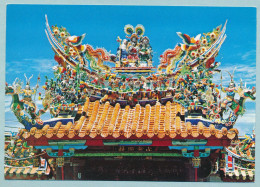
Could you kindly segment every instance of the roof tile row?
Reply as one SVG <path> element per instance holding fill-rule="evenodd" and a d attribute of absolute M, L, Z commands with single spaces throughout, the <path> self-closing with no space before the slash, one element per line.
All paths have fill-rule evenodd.
<path fill-rule="evenodd" d="M 189 136 L 195 138 L 202 134 L 206 138 L 213 136 L 219 139 L 226 135 L 229 139 L 233 139 L 238 133 L 236 129 L 231 130 L 227 130 L 227 128 L 223 128 L 219 130 L 212 124 L 208 127 L 204 126 L 202 122 L 198 122 L 198 124 L 193 125 L 189 122 L 185 122 L 181 120 L 177 113 L 184 115 L 185 109 L 181 104 L 174 102 L 167 102 L 165 106 L 158 102 L 154 107 L 148 104 L 144 107 L 141 107 L 138 103 L 134 108 L 130 108 L 130 106 L 126 106 L 125 108 L 121 108 L 119 103 L 114 106 L 110 105 L 109 102 L 101 105 L 99 101 L 91 102 L 87 99 L 82 110 L 80 119 L 73 124 L 70 122 L 63 124 L 59 121 L 53 128 L 46 124 L 41 130 L 34 127 L 29 131 L 24 130 L 23 137 L 26 138 L 33 136 L 38 139 L 43 136 L 49 138 L 56 137 L 60 138 L 67 137 L 72 139 L 77 136 L 82 138 L 85 137 L 89 137 L 94 138 L 98 136 L 105 138 L 109 136 L 116 138 L 123 136 L 126 138 L 133 136 L 140 138 L 145 135 L 146 135 L 150 138 L 157 136 L 159 138 L 163 138 L 167 136 L 174 138 L 179 135 L 183 138 L 185 138 Z"/>

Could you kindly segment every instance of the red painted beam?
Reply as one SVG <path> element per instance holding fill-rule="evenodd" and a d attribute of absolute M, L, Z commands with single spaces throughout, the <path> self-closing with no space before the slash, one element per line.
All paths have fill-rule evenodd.
<path fill-rule="evenodd" d="M 31 136 L 27 139 L 24 140 L 27 141 L 27 144 L 32 146 L 36 146 L 49 145 L 48 141 L 49 139 L 45 137 L 40 137 L 42 138 L 37 139 Z"/>
<path fill-rule="evenodd" d="M 89 139 L 91 140 L 87 140 L 85 144 L 87 146 L 104 146 L 103 141 L 102 139 Z"/>
<path fill-rule="evenodd" d="M 134 136 L 132 136 L 128 139 L 123 136 L 121 136 L 117 138 L 115 138 L 111 136 L 104 138 L 100 136 L 96 136 L 95 138 L 91 138 L 88 136 L 82 138 L 77 136 L 73 138 L 64 137 L 62 138 L 58 138 L 57 136 L 53 136 L 50 138 L 43 136 L 37 139 L 33 136 L 31 136 L 28 138 L 24 140 L 27 141 L 27 144 L 33 146 L 48 146 L 48 140 L 87 140 L 85 145 L 88 146 L 104 146 L 103 141 L 104 140 L 153 140 L 153 142 L 151 146 L 172 146 L 172 140 L 182 140 L 187 139 L 185 140 L 195 139 L 199 140 L 200 139 L 206 140 L 208 141 L 206 145 L 207 146 L 229 146 L 231 142 L 227 137 L 225 137 L 221 139 L 217 139 L 216 137 L 212 137 L 206 138 L 205 137 L 201 135 L 196 138 L 189 136 L 185 138 L 182 138 L 182 137 L 178 135 L 173 139 L 167 136 L 161 139 L 157 137 L 149 138 L 147 136 L 143 136 L 140 138 L 138 138 Z"/>
<path fill-rule="evenodd" d="M 153 140 L 151 147 L 152 146 L 172 146 L 172 140 Z"/>

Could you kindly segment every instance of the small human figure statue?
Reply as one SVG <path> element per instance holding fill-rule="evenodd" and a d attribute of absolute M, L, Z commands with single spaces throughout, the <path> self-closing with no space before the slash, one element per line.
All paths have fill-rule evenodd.
<path fill-rule="evenodd" d="M 138 57 L 139 50 L 138 41 L 138 36 L 136 34 L 132 34 L 131 39 L 130 37 L 130 42 L 128 48 L 128 54 L 127 59 L 130 61 L 128 62 L 135 63 L 137 67 L 138 65 L 137 63 L 139 58 Z"/>
<path fill-rule="evenodd" d="M 141 43 L 140 44 L 139 58 L 141 62 L 146 62 L 147 67 L 148 66 L 151 64 L 152 58 L 152 49 L 149 43 L 149 39 L 146 35 L 144 38 L 143 36 L 140 40 Z"/>
<path fill-rule="evenodd" d="M 128 54 L 127 50 L 127 46 L 128 42 L 127 39 L 123 39 L 123 42 L 118 36 L 117 42 L 118 40 L 119 44 L 119 45 L 117 53 L 120 63 L 126 59 L 127 59 Z M 120 42 L 122 41 L 122 43 Z"/>
<path fill-rule="evenodd" d="M 236 92 L 237 94 L 237 88 L 233 79 L 233 77 L 231 77 L 231 82 L 230 82 L 228 87 L 225 88 L 224 86 L 223 88 L 221 84 L 221 88 L 224 93 L 226 93 L 226 95 L 222 102 L 221 103 L 221 116 L 223 115 L 223 111 L 225 110 L 228 105 L 229 107 L 234 100 L 235 94 Z"/>
<path fill-rule="evenodd" d="M 24 75 L 26 79 L 26 84 L 25 89 L 21 90 L 23 91 L 23 100 L 27 102 L 32 102 L 32 94 L 33 96 L 36 92 L 36 89 L 38 88 L 38 84 L 36 87 L 37 88 L 32 89 L 30 89 L 30 79 L 34 76 L 32 75 L 28 80 L 25 73 Z"/>

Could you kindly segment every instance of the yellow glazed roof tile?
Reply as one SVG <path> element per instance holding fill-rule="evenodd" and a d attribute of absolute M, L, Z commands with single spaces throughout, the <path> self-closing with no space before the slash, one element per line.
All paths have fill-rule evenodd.
<path fill-rule="evenodd" d="M 90 102 L 88 98 L 82 109 L 82 115 L 79 120 L 73 124 L 70 122 L 63 124 L 61 122 L 57 122 L 55 126 L 51 127 L 48 125 L 44 126 L 42 130 L 38 130 L 33 127 L 31 130 L 23 133 L 23 137 L 27 138 L 31 135 L 35 136 L 35 138 L 39 138 L 43 136 L 50 138 L 54 136 L 60 138 L 67 137 L 71 139 L 77 136 L 83 138 L 88 136 L 92 138 L 99 136 L 104 138 L 110 135 L 115 138 L 122 136 L 129 138 L 132 136 L 139 138 L 145 135 L 149 138 L 156 136 L 159 138 L 163 138 L 167 136 L 174 139 L 177 135 L 183 138 L 191 137 L 195 138 L 202 136 L 206 138 L 215 137 L 219 139 L 226 135 L 229 139 L 233 139 L 238 133 L 236 129 L 228 130 L 225 127 L 218 131 L 212 123 L 208 128 L 202 122 L 198 122 L 198 124 L 194 125 L 189 122 L 185 123 L 177 114 L 179 111 L 183 116 L 185 109 L 181 104 L 174 102 L 167 102 L 165 106 L 158 102 L 153 106 L 147 104 L 144 108 L 138 104 L 134 107 L 127 106 L 122 109 L 118 103 L 114 106 L 110 105 L 109 102 L 102 104 L 98 101 Z"/>

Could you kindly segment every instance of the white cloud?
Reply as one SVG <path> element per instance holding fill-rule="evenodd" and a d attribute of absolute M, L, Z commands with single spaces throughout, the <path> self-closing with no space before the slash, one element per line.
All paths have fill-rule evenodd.
<path fill-rule="evenodd" d="M 256 55 L 256 50 L 252 50 L 245 53 L 245 54 L 241 56 L 241 59 L 245 61 L 249 59 L 251 60 L 253 56 L 254 59 Z"/>
<path fill-rule="evenodd" d="M 254 113 L 246 113 L 242 116 L 239 116 L 238 121 L 237 119 L 237 123 L 242 123 L 240 124 L 245 123 L 255 123 L 256 119 L 256 114 Z"/>
<path fill-rule="evenodd" d="M 236 126 L 235 127 L 239 132 L 239 136 L 243 136 L 247 134 L 252 134 L 253 130 L 254 130 L 254 126 L 249 126 L 249 125 L 244 127 Z"/>
<path fill-rule="evenodd" d="M 54 64 L 54 62 L 56 66 L 56 62 L 52 59 L 25 59 L 25 61 L 32 63 L 33 61 L 34 65 L 33 67 L 32 65 L 32 69 L 33 69 L 37 72 L 46 73 L 52 71 L 52 67 Z"/>
<path fill-rule="evenodd" d="M 6 95 L 5 98 L 5 107 L 7 106 L 11 106 L 10 105 L 12 101 L 12 97 L 8 95 Z"/>
<path fill-rule="evenodd" d="M 5 108 L 5 112 L 7 112 L 11 111 L 10 106 L 9 108 Z"/>
<path fill-rule="evenodd" d="M 237 85 L 240 85 L 240 79 L 242 79 L 244 85 L 246 82 L 250 87 L 255 86 L 256 82 L 256 65 L 254 64 L 239 64 L 241 65 L 231 66 L 224 66 L 219 68 L 222 70 L 222 82 L 221 79 L 221 73 L 218 73 L 214 75 L 213 81 L 218 84 L 221 84 L 221 81 L 223 86 L 228 86 L 228 85 L 230 82 L 231 78 L 229 74 L 228 73 L 229 71 L 232 75 L 235 68 L 234 76 L 234 80 Z"/>
<path fill-rule="evenodd" d="M 10 110 L 11 103 L 12 101 L 12 97 L 10 95 L 6 95 L 5 98 L 5 112 L 9 112 Z"/>
<path fill-rule="evenodd" d="M 52 66 L 56 63 L 54 59 L 24 59 L 20 61 L 14 61 L 6 62 L 6 74 L 14 73 L 15 74 L 23 73 L 27 71 L 28 72 L 34 72 L 39 73 L 37 72 L 45 73 L 52 72 Z M 26 66 L 26 70 L 25 68 Z"/>
<path fill-rule="evenodd" d="M 35 103 L 37 106 L 42 106 L 42 101 L 40 100 L 36 100 Z"/>
<path fill-rule="evenodd" d="M 235 128 L 237 128 L 239 132 L 239 135 L 243 135 L 242 136 L 249 133 L 250 134 L 251 134 L 253 129 L 255 128 L 256 122 L 256 113 L 255 109 L 250 109 L 252 110 L 246 110 L 245 114 L 243 116 L 239 116 L 237 121 L 234 127 Z"/>

